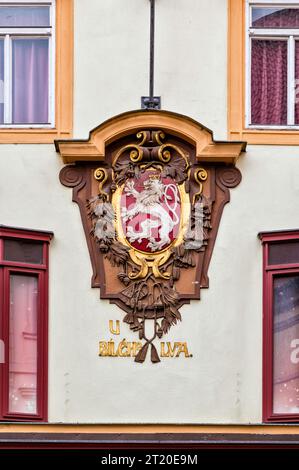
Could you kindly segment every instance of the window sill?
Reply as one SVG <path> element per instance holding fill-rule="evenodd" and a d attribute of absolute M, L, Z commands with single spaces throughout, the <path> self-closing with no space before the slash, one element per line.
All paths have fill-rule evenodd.
<path fill-rule="evenodd" d="M 299 130 L 297 129 L 292 130 L 288 129 L 244 129 L 240 130 L 229 130 L 229 140 L 240 140 L 245 141 L 249 144 L 254 145 L 299 145 Z"/>
<path fill-rule="evenodd" d="M 53 143 L 55 139 L 64 138 L 62 139 L 72 138 L 72 133 L 70 129 L 62 130 L 50 128 L 0 128 L 0 144 L 42 144 Z"/>

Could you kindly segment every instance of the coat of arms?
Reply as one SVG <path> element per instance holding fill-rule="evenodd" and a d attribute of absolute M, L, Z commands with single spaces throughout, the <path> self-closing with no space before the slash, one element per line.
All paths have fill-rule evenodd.
<path fill-rule="evenodd" d="M 144 344 L 134 360 L 142 363 L 150 351 L 151 362 L 161 362 L 154 342 L 162 338 L 181 318 L 180 307 L 191 299 L 199 299 L 201 287 L 208 287 L 207 272 L 223 207 L 229 199 L 229 188 L 237 185 L 241 179 L 239 171 L 232 165 L 220 165 L 212 162 L 203 164 L 197 159 L 192 145 L 176 136 L 167 134 L 163 130 L 141 129 L 133 135 L 122 136 L 107 146 L 105 160 L 100 164 L 79 162 L 62 170 L 61 177 L 63 184 L 74 187 L 74 199 L 79 203 L 94 269 L 93 286 L 101 287 L 101 298 L 107 298 L 125 311 L 124 320 Z M 151 323 L 150 336 L 145 326 L 147 322 Z"/>

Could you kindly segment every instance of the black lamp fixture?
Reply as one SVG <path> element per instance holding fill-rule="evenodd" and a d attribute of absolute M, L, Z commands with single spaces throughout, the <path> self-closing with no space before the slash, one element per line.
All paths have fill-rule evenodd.
<path fill-rule="evenodd" d="M 150 0 L 150 52 L 149 75 L 149 96 L 141 96 L 141 109 L 161 109 L 161 96 L 154 96 L 154 59 L 155 37 L 155 0 Z"/>

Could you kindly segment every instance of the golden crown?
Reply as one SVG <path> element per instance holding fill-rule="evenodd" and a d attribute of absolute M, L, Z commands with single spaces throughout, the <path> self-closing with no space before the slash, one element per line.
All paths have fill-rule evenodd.
<path fill-rule="evenodd" d="M 155 179 L 159 180 L 160 178 L 160 174 L 151 174 L 153 175 L 149 175 L 149 179 L 154 180 Z"/>

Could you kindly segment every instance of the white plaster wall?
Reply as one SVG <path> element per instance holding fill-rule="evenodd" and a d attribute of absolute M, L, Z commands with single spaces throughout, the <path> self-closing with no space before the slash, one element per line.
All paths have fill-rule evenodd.
<path fill-rule="evenodd" d="M 44 145 L 2 145 L 1 149 L 0 170 L 0 220 L 2 224 L 55 231 L 55 237 L 51 244 L 50 271 L 49 422 L 148 423 L 244 423 L 261 421 L 262 347 L 261 338 L 262 316 L 262 250 L 257 235 L 258 231 L 298 227 L 298 215 L 294 202 L 299 196 L 299 161 L 296 147 L 251 147 L 238 163 L 243 175 L 241 185 L 231 192 L 231 202 L 225 208 L 210 268 L 210 288 L 202 292 L 202 299 L 182 308 L 183 321 L 171 330 L 167 339 L 171 341 L 187 341 L 193 358 L 164 359 L 160 364 L 137 364 L 130 358 L 98 358 L 98 340 L 111 338 L 108 329 L 108 319 L 122 319 L 123 311 L 105 301 L 99 301 L 99 290 L 90 288 L 91 267 L 78 209 L 71 201 L 71 190 L 59 184 L 58 173 L 62 166 L 52 146 Z M 126 324 L 121 324 L 121 338 L 136 340 Z"/>
<path fill-rule="evenodd" d="M 103 121 L 119 113 L 140 108 L 140 97 L 148 94 L 149 58 L 149 0 L 88 0 L 88 9 L 86 0 L 75 0 L 75 76 L 74 131 L 75 137 L 83 138 L 87 136 L 89 131 Z M 227 17 L 227 0 L 156 0 L 156 6 L 155 94 L 161 96 L 163 109 L 189 115 L 214 131 L 216 139 L 226 139 L 226 111 Z"/>
<path fill-rule="evenodd" d="M 231 191 L 231 203 L 225 208 L 210 268 L 210 288 L 202 292 L 202 300 L 182 307 L 183 322 L 171 329 L 166 341 L 187 341 L 193 358 L 164 359 L 160 364 L 137 364 L 130 358 L 98 358 L 98 340 L 109 338 L 108 319 L 122 319 L 123 311 L 105 301 L 100 301 L 98 289 L 90 289 L 91 267 L 78 208 L 71 200 L 71 190 L 62 186 L 57 179 L 62 163 L 51 145 L 0 145 L 0 223 L 13 226 L 53 230 L 55 235 L 50 249 L 49 422 L 117 423 L 244 423 L 261 421 L 262 359 L 262 251 L 257 235 L 258 231 L 298 227 L 298 216 L 295 202 L 299 196 L 299 163 L 297 147 L 251 146 L 238 163 L 244 178 L 239 187 Z M 88 15 L 85 0 L 75 0 L 75 63 L 74 116 L 76 137 L 86 137 L 90 129 L 115 114 L 139 107 L 140 96 L 147 93 L 148 59 L 148 0 L 88 0 Z M 157 0 L 157 31 L 156 92 L 162 96 L 163 108 L 187 114 L 214 130 L 216 139 L 226 137 L 226 0 Z M 120 338 L 137 339 L 123 323 Z"/>

